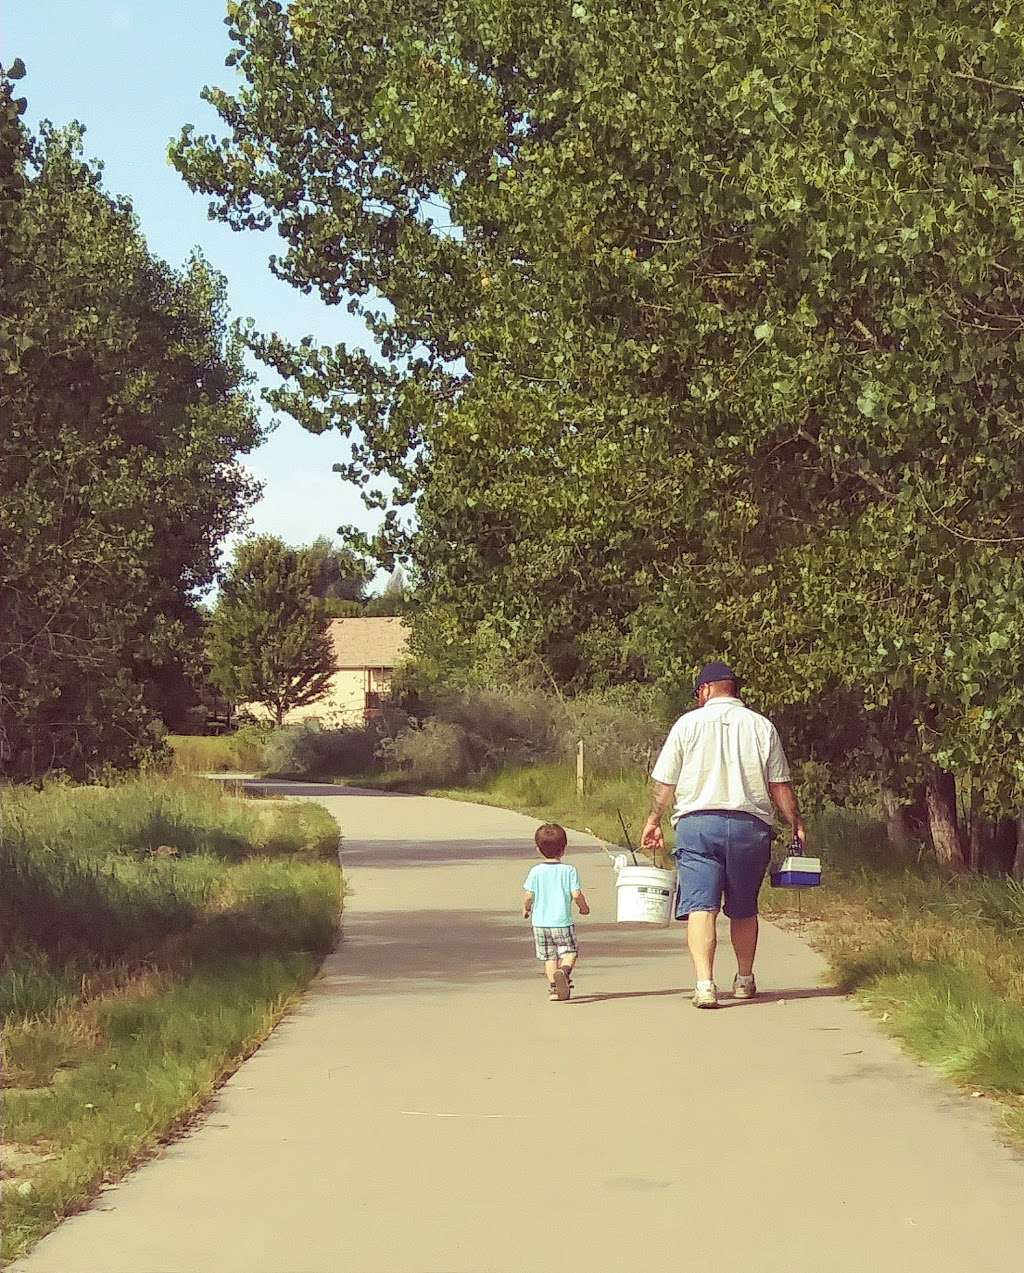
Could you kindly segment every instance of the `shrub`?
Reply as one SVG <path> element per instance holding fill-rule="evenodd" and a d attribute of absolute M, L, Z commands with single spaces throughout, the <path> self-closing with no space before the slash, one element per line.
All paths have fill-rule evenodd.
<path fill-rule="evenodd" d="M 604 774 L 641 773 L 645 779 L 666 736 L 666 727 L 651 710 L 643 696 L 638 695 L 636 701 L 631 704 L 595 697 L 580 698 L 571 704 L 570 742 L 573 747 L 580 738 L 584 742 L 586 766 L 591 772 Z"/>
<path fill-rule="evenodd" d="M 479 781 L 506 768 L 569 762 L 581 737 L 586 747 L 588 772 L 614 774 L 647 772 L 650 762 L 666 731 L 643 692 L 617 697 L 609 693 L 564 701 L 540 690 L 528 689 L 502 691 L 482 689 L 436 694 L 425 703 L 425 724 L 413 724 L 383 745 L 380 753 L 385 763 L 398 768 L 413 781 L 431 786 Z"/>
<path fill-rule="evenodd" d="M 290 778 L 329 778 L 369 772 L 375 768 L 378 748 L 382 740 L 397 726 L 401 728 L 408 719 L 404 714 L 389 713 L 363 727 L 327 728 L 315 720 L 277 729 L 268 740 L 265 756 L 267 773 Z"/>
<path fill-rule="evenodd" d="M 562 701 L 539 691 L 503 692 L 481 690 L 442 696 L 433 705 L 433 714 L 439 721 L 458 726 L 464 739 L 467 772 L 483 773 L 493 771 L 503 765 L 551 759 L 567 754 L 574 744 L 570 739 L 571 719 Z"/>
<path fill-rule="evenodd" d="M 389 765 L 397 768 L 413 782 L 427 786 L 449 786 L 465 780 L 472 770 L 470 741 L 464 729 L 459 724 L 435 718 L 416 725 L 410 725 L 395 738 L 382 744 L 381 756 Z"/>

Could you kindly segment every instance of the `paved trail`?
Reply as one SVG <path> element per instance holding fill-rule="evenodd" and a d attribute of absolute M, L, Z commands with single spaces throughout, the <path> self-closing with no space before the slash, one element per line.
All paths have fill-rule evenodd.
<path fill-rule="evenodd" d="M 342 943 L 302 1006 L 222 1090 L 206 1123 L 42 1243 L 15 1273 L 609 1273 L 709 1269 L 737 1273 L 1007 1273 L 1021 1267 L 1020 1225 L 1024 1165 L 998 1144 L 987 1114 L 902 1057 L 862 1014 L 823 985 L 821 961 L 792 936 L 767 927 L 759 968 L 764 997 L 703 1014 L 690 1008 L 682 930 L 616 929 L 611 870 L 587 837 L 573 837 L 570 860 L 578 864 L 595 913 L 580 924 L 583 943 L 576 1000 L 549 1005 L 516 901 L 531 858 L 533 821 L 517 814 L 431 799 L 286 787 L 323 801 L 346 831 L 343 859 L 352 886 Z M 732 960 L 725 951 L 719 981 L 731 982 Z"/>

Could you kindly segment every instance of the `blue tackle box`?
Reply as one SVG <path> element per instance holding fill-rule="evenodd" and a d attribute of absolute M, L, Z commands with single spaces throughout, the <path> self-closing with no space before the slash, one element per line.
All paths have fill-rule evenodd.
<path fill-rule="evenodd" d="M 772 887 L 785 888 L 805 888 L 821 886 L 821 858 L 794 854 L 789 854 L 778 867 L 772 869 L 770 877 Z"/>

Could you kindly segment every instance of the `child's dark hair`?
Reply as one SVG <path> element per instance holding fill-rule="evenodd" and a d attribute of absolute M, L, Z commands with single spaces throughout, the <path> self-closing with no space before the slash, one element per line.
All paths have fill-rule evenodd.
<path fill-rule="evenodd" d="M 551 859 L 561 856 L 565 851 L 567 844 L 567 837 L 565 829 L 558 824 L 548 823 L 539 827 L 535 833 L 535 845 L 544 857 Z"/>

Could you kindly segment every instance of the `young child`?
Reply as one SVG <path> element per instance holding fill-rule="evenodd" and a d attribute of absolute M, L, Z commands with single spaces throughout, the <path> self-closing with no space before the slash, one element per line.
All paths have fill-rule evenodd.
<path fill-rule="evenodd" d="M 532 920 L 537 958 L 543 960 L 549 986 L 549 999 L 554 1002 L 568 1000 L 572 989 L 571 975 L 579 953 L 572 918 L 572 901 L 583 916 L 591 913 L 576 868 L 561 861 L 568 842 L 566 832 L 559 824 L 544 824 L 535 832 L 535 844 L 544 861 L 532 866 L 523 885 L 523 917 Z"/>

